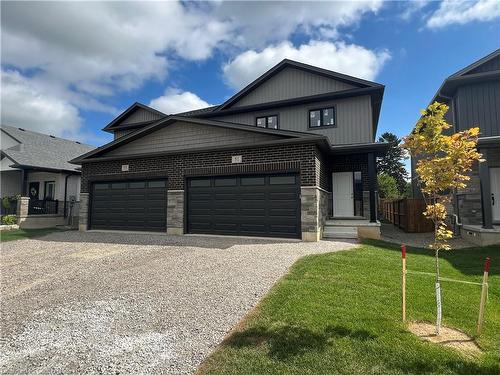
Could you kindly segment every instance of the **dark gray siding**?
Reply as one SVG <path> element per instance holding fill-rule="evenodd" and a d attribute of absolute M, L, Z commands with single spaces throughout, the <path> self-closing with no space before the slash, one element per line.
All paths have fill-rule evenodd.
<path fill-rule="evenodd" d="M 152 121 L 159 119 L 162 117 L 160 114 L 145 110 L 146 109 L 139 108 L 130 114 L 118 124 L 114 125 L 116 126 L 123 125 L 127 125 L 145 122 Z"/>
<path fill-rule="evenodd" d="M 249 144 L 266 141 L 281 139 L 283 137 L 271 135 L 217 127 L 187 123 L 188 122 L 177 122 L 155 131 L 112 151 L 108 152 L 105 156 L 111 156 L 139 154 L 154 152 L 163 152 L 189 150 L 199 148 Z"/>
<path fill-rule="evenodd" d="M 128 134 L 136 130 L 137 129 L 132 129 L 134 130 L 118 130 L 113 133 L 114 137 L 114 139 L 116 139 Z"/>
<path fill-rule="evenodd" d="M 497 56 L 497 57 L 477 67 L 466 74 L 471 74 L 482 73 L 491 71 L 500 70 L 500 56 Z"/>
<path fill-rule="evenodd" d="M 351 98 L 313 103 L 262 111 L 249 112 L 218 117 L 213 119 L 222 121 L 233 122 L 255 126 L 256 116 L 279 114 L 279 129 L 303 132 L 309 131 L 327 136 L 332 144 L 346 144 L 374 142 L 371 101 L 370 96 L 360 96 Z M 309 110 L 330 106 L 335 106 L 337 127 L 309 130 Z"/>
<path fill-rule="evenodd" d="M 337 80 L 308 72 L 298 69 L 288 67 L 262 84 L 238 101 L 231 107 L 237 107 L 281 100 L 345 90 L 354 88 L 356 87 L 347 83 Z"/>
<path fill-rule="evenodd" d="M 500 135 L 500 80 L 468 85 L 460 87 L 457 91 L 455 98 L 457 107 L 456 110 L 458 130 L 463 130 L 472 127 L 479 126 L 481 131 L 481 136 L 496 136 Z"/>

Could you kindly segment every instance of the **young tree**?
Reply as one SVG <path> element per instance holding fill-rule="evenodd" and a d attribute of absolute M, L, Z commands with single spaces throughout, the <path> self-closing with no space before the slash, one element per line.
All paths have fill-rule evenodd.
<path fill-rule="evenodd" d="M 425 110 L 421 111 L 421 117 L 412 133 L 404 139 L 402 147 L 409 151 L 412 157 L 418 157 L 416 168 L 418 182 L 426 203 L 425 216 L 433 221 L 435 227 L 434 236 L 434 243 L 429 246 L 435 251 L 436 285 L 436 296 L 437 310 L 436 333 L 440 334 L 441 316 L 441 304 L 439 262 L 439 250 L 450 250 L 449 240 L 452 236 L 452 232 L 448 228 L 446 223 L 447 211 L 446 207 L 451 201 L 451 193 L 454 189 L 466 187 L 466 182 L 471 178 L 467 175 L 472 169 L 473 163 L 481 159 L 481 155 L 477 150 L 477 140 L 480 128 L 472 128 L 448 136 L 444 132 L 452 127 L 445 121 L 444 116 L 448 109 L 447 105 L 435 101 Z"/>
<path fill-rule="evenodd" d="M 408 173 L 405 167 L 404 160 L 408 158 L 404 149 L 400 147 L 401 139 L 394 134 L 389 132 L 384 132 L 379 139 L 380 142 L 389 142 L 389 147 L 387 153 L 378 159 L 377 166 L 379 173 L 384 173 L 393 177 L 396 181 L 400 196 L 404 193 L 406 186 L 408 177 Z"/>
<path fill-rule="evenodd" d="M 400 196 L 395 178 L 385 173 L 380 173 L 378 176 L 378 190 L 381 198 L 388 199 L 394 199 Z"/>

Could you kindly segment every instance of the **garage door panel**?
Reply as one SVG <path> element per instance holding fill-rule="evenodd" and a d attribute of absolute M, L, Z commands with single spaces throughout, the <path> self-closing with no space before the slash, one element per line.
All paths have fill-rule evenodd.
<path fill-rule="evenodd" d="M 167 191 L 165 180 L 153 180 L 151 181 L 121 181 L 106 183 L 98 183 L 94 184 L 91 207 L 91 228 L 96 229 L 162 231 L 166 230 L 166 197 Z"/>
<path fill-rule="evenodd" d="M 298 176 L 293 174 L 279 175 L 220 177 L 203 178 L 202 182 L 196 178 L 188 181 L 187 215 L 188 233 L 205 233 L 260 236 L 273 236 L 297 238 L 300 234 L 300 201 L 299 197 L 300 189 Z"/>

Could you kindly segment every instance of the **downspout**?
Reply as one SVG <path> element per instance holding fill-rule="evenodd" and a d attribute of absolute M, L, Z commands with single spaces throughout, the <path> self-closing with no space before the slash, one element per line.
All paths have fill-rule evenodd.
<path fill-rule="evenodd" d="M 68 217 L 67 216 L 67 190 L 68 180 L 71 175 L 69 174 L 67 174 L 65 178 L 65 182 L 64 199 L 64 218 Z"/>

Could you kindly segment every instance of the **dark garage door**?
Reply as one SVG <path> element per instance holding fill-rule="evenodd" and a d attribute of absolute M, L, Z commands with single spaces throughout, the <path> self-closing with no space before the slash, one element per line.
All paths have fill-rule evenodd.
<path fill-rule="evenodd" d="M 260 175 L 196 178 L 188 179 L 188 216 L 187 220 L 189 233 L 238 235 L 247 236 L 263 236 L 296 238 L 300 236 L 300 191 L 299 176 L 295 174 L 281 174 L 279 175 Z"/>
<path fill-rule="evenodd" d="M 152 180 L 148 181 L 131 181 L 101 182 L 93 184 L 91 211 L 91 221 L 90 225 L 92 229 L 132 230 L 139 231 L 166 231 L 166 223 L 167 189 L 165 180 Z"/>

